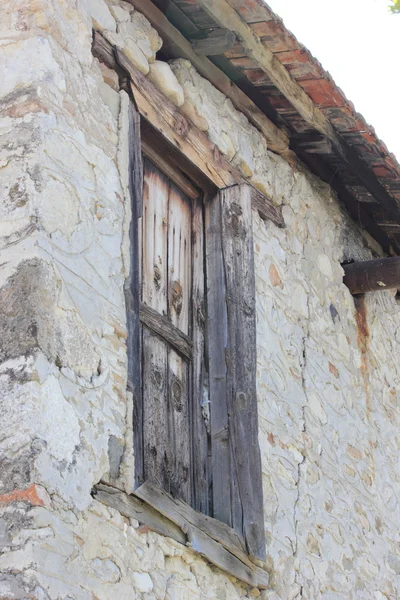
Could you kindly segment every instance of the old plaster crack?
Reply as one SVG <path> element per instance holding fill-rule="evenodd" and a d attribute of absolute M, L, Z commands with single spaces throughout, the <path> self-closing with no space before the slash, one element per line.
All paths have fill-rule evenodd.
<path fill-rule="evenodd" d="M 310 318 L 310 298 L 307 294 L 307 318 L 305 322 L 305 334 L 302 338 L 302 352 L 300 357 L 301 375 L 302 387 L 304 398 L 303 404 L 301 408 L 302 418 L 302 426 L 301 430 L 302 434 L 306 434 L 307 430 L 306 415 L 306 409 L 308 402 L 308 395 L 306 371 L 307 369 L 307 346 L 310 339 L 310 330 L 309 326 Z M 295 545 L 293 554 L 295 558 L 298 558 L 299 550 L 298 528 L 299 522 L 298 512 L 299 510 L 298 506 L 301 494 L 300 487 L 302 472 L 305 468 L 306 459 L 305 450 L 303 447 L 303 459 L 298 463 L 297 472 L 297 496 L 294 505 L 293 510 L 295 541 Z M 299 587 L 299 598 L 303 598 L 302 591 L 302 584 L 298 581 L 299 573 L 297 569 L 295 580 Z"/>

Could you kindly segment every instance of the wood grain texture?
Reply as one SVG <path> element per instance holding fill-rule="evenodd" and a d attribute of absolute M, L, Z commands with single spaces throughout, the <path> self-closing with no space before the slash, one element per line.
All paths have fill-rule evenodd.
<path fill-rule="evenodd" d="M 192 462 L 190 431 L 189 378 L 187 361 L 177 354 L 173 349 L 169 348 L 168 353 L 168 440 L 171 459 L 169 488 L 167 488 L 173 497 L 180 498 L 190 504 L 192 500 Z"/>
<path fill-rule="evenodd" d="M 135 491 L 135 495 L 148 503 L 162 514 L 166 516 L 179 525 L 182 529 L 187 530 L 189 526 L 194 526 L 201 530 L 216 541 L 220 543 L 231 552 L 254 569 L 254 564 L 250 562 L 245 552 L 245 548 L 241 540 L 236 531 L 225 524 L 213 518 L 198 512 L 179 499 L 173 497 L 166 492 L 147 482 Z"/>
<path fill-rule="evenodd" d="M 143 398 L 143 428 L 144 450 L 144 481 L 150 481 L 163 488 L 169 490 L 170 486 L 172 463 L 172 458 L 169 440 L 168 415 L 168 344 L 143 326 L 142 356 Z"/>
<path fill-rule="evenodd" d="M 140 277 L 139 214 L 142 204 L 143 170 L 140 148 L 141 144 L 140 129 L 140 116 L 131 102 L 129 110 L 128 126 L 129 162 L 129 189 L 131 208 L 131 220 L 129 228 L 129 233 L 131 257 L 129 278 L 124 285 L 124 292 L 126 305 L 128 337 L 127 342 L 128 364 L 128 377 L 127 388 L 132 393 L 133 403 L 133 420 L 135 467 L 135 484 L 137 485 L 143 481 L 143 414 L 141 380 L 141 326 L 139 316 L 139 301 Z"/>
<path fill-rule="evenodd" d="M 302 117 L 316 129 L 330 138 L 335 136 L 332 126 L 319 108 L 315 106 L 311 99 L 296 81 L 292 78 L 287 70 L 279 61 L 271 50 L 264 44 L 251 28 L 228 3 L 226 0 L 198 0 L 198 4 L 210 15 L 219 26 L 227 28 L 234 32 L 240 41 L 246 53 L 261 69 L 265 71 L 273 83 L 293 105 Z"/>
<path fill-rule="evenodd" d="M 221 203 L 218 195 L 213 198 L 208 198 L 206 204 L 206 245 L 207 267 L 207 311 L 209 383 L 210 391 L 211 443 L 213 494 L 213 513 L 214 517 L 231 526 L 232 522 L 230 456 L 229 441 L 227 371 L 226 355 L 228 330 L 226 306 L 226 290 L 222 244 Z"/>
<path fill-rule="evenodd" d="M 388 257 L 342 265 L 344 272 L 343 282 L 349 289 L 352 294 L 360 294 L 373 291 L 379 291 L 391 289 L 400 289 L 400 257 Z"/>
<path fill-rule="evenodd" d="M 171 345 L 176 351 L 190 360 L 191 360 L 193 355 L 191 339 L 171 324 L 168 318 L 161 315 L 156 311 L 141 303 L 140 308 L 140 319 L 143 324 Z"/>
<path fill-rule="evenodd" d="M 145 159 L 143 195 L 142 244 L 142 302 L 155 310 L 162 315 L 168 315 L 168 302 L 167 298 L 168 284 L 168 268 L 167 264 L 168 256 L 168 212 L 169 182 L 167 177 L 149 161 Z"/>
<path fill-rule="evenodd" d="M 256 568 L 256 570 L 245 564 L 210 537 L 197 528 L 189 528 L 188 531 L 189 546 L 195 551 L 226 572 L 251 586 L 263 589 L 267 589 L 269 584 L 269 577 L 268 573 L 260 569 Z"/>
<path fill-rule="evenodd" d="M 265 560 L 266 555 L 263 510 L 263 498 L 261 474 L 261 458 L 258 440 L 258 422 L 256 380 L 256 338 L 255 289 L 251 198 L 252 192 L 250 187 L 241 185 L 220 191 L 222 251 L 224 266 L 228 332 L 227 351 L 229 356 L 228 371 L 228 380 L 229 436 L 232 461 L 233 479 L 237 487 L 240 511 L 234 503 L 233 523 L 236 528 L 241 526 L 249 555 L 256 559 Z"/>
<path fill-rule="evenodd" d="M 163 39 L 163 50 L 168 53 L 170 58 L 185 58 L 189 60 L 201 75 L 210 81 L 217 89 L 231 100 L 237 109 L 245 114 L 252 124 L 260 130 L 265 136 L 270 149 L 278 153 L 286 153 L 289 145 L 289 139 L 286 133 L 277 127 L 248 97 L 244 92 L 207 58 L 196 53 L 189 42 L 168 20 L 165 15 L 152 3 L 145 0 L 131 0 L 132 4 L 148 19 Z"/>
<path fill-rule="evenodd" d="M 168 225 L 168 315 L 173 325 L 187 335 L 189 331 L 189 322 L 191 286 L 191 222 L 192 218 L 191 211 L 191 204 L 187 197 L 172 183 L 170 183 L 169 192 Z"/>
<path fill-rule="evenodd" d="M 205 360 L 205 349 L 204 345 L 206 312 L 205 301 L 205 283 L 204 260 L 205 256 L 203 206 L 202 200 L 198 199 L 193 206 L 192 233 L 192 326 L 193 356 L 191 378 L 191 424 L 193 468 L 193 508 L 205 514 L 210 514 L 210 472 L 208 455 L 209 449 L 209 391 Z"/>
<path fill-rule="evenodd" d="M 279 227 L 283 228 L 285 224 L 283 218 L 281 208 L 273 205 L 272 201 L 266 201 L 266 196 L 257 189 L 251 186 L 252 209 L 257 210 L 260 216 L 264 220 L 270 220 L 274 223 Z M 246 186 L 249 184 L 242 184 Z"/>
<path fill-rule="evenodd" d="M 126 517 L 136 519 L 139 523 L 144 524 L 154 531 L 160 534 L 173 539 L 180 543 L 187 544 L 187 538 L 180 527 L 165 517 L 157 510 L 156 510 L 139 498 L 133 495 L 129 495 L 122 491 L 102 483 L 98 483 L 94 489 L 94 495 L 95 499 L 105 505 L 118 511 Z"/>
<path fill-rule="evenodd" d="M 236 41 L 235 35 L 230 31 L 224 28 L 218 28 L 211 31 L 207 37 L 203 37 L 199 39 L 191 39 L 192 47 L 197 54 L 201 56 L 212 56 L 222 54 L 232 48 Z"/>
<path fill-rule="evenodd" d="M 174 499 L 166 493 L 147 483 L 140 487 L 134 494 L 130 495 L 101 482 L 94 487 L 93 492 L 95 499 L 105 505 L 118 511 L 126 517 L 135 519 L 144 524 L 157 533 L 174 539 L 178 542 L 189 546 L 193 550 L 224 571 L 251 586 L 266 589 L 269 583 L 269 577 L 267 573 L 250 562 L 246 556 L 238 546 L 235 532 L 223 529 L 223 525 L 194 511 L 184 502 Z"/>
<path fill-rule="evenodd" d="M 178 109 L 147 79 L 139 72 L 122 52 L 115 48 L 115 53 L 119 57 L 118 67 L 122 68 L 130 75 L 133 86 L 132 90 L 140 112 L 149 123 L 141 126 L 154 141 L 154 131 L 163 137 L 161 146 L 166 143 L 170 146 L 165 149 L 166 153 L 173 153 L 173 162 L 202 189 L 210 193 L 216 189 L 222 189 L 228 186 L 243 183 L 248 183 L 245 177 L 228 163 L 216 147 L 203 132 L 198 131 L 187 117 Z M 283 223 L 280 209 L 274 206 L 270 199 L 254 187 L 257 204 L 254 208 L 266 219 L 270 219 L 279 226 Z M 114 51 L 112 47 L 100 34 L 96 32 L 94 46 L 94 52 L 100 59 L 109 60 Z M 188 197 L 193 197 L 189 189 Z"/>
<path fill-rule="evenodd" d="M 142 153 L 154 164 L 170 179 L 182 190 L 184 194 L 193 200 L 198 198 L 201 194 L 200 190 L 192 184 L 192 183 L 176 165 L 165 154 L 165 152 L 160 152 L 156 146 L 161 145 L 154 140 L 153 143 L 149 143 L 149 141 L 142 136 Z"/>

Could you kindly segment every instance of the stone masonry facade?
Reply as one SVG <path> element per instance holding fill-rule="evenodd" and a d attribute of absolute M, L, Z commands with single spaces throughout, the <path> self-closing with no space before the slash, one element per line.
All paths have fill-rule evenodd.
<path fill-rule="evenodd" d="M 400 307 L 393 292 L 381 291 L 356 302 L 342 282 L 341 261 L 368 258 L 380 248 L 344 214 L 332 190 L 305 170 L 268 151 L 264 137 L 184 59 L 165 63 L 155 60 L 163 41 L 142 15 L 126 2 L 95 0 L 4 0 L 0 6 L 1 63 L 0 166 L 1 179 L 0 230 L 0 483 L 0 600 L 79 600 L 235 600 L 258 597 L 267 600 L 324 599 L 395 600 L 400 597 L 400 468 Z M 131 397 L 127 393 L 127 329 L 123 286 L 129 272 L 129 202 L 127 194 L 127 94 L 119 89 L 117 75 L 92 57 L 91 46 L 93 26 L 115 45 L 218 146 L 225 157 L 282 208 L 286 226 L 283 230 L 253 214 L 257 302 L 259 439 L 262 457 L 265 525 L 270 589 L 261 591 L 247 587 L 206 562 L 190 549 L 154 533 L 97 502 L 89 492 L 100 479 L 113 481 L 128 492 L 132 490 L 134 469 Z"/>

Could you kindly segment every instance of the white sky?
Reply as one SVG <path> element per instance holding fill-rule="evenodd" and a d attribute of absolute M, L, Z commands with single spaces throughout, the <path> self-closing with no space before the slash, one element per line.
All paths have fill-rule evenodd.
<path fill-rule="evenodd" d="M 388 9 L 389 0 L 266 0 L 267 4 L 282 18 L 286 26 L 297 38 L 320 62 L 325 70 L 329 71 L 336 83 L 355 107 L 375 129 L 377 134 L 400 161 L 400 15 L 391 15 Z"/>

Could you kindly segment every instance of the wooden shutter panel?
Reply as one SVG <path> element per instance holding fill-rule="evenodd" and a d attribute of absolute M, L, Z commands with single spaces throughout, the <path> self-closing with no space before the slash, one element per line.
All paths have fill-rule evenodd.
<path fill-rule="evenodd" d="M 141 215 L 142 205 L 143 169 L 141 147 L 140 115 L 131 101 L 129 108 L 128 116 L 129 172 L 129 189 L 131 205 L 131 221 L 129 231 L 131 254 L 131 259 L 129 279 L 125 282 L 124 291 L 126 304 L 128 336 L 127 342 L 128 364 L 128 379 L 127 386 L 133 397 L 133 422 L 135 466 L 135 486 L 143 484 L 143 440 L 142 436 L 143 422 L 141 387 L 141 366 L 140 362 L 141 348 L 141 328 L 139 314 L 139 299 L 140 271 L 139 256 L 140 236 L 138 219 Z"/>
<path fill-rule="evenodd" d="M 210 393 L 211 405 L 211 428 L 213 495 L 214 517 L 223 521 L 242 533 L 249 555 L 257 559 L 266 560 L 261 469 L 261 459 L 258 441 L 258 428 L 256 382 L 256 337 L 254 264 L 251 207 L 251 188 L 245 184 L 224 189 L 207 204 L 207 284 Z"/>
<path fill-rule="evenodd" d="M 144 456 L 143 467 L 144 479 L 204 511 L 209 513 L 207 453 L 207 433 L 202 412 L 204 367 L 204 240 L 202 202 L 199 196 L 190 198 L 167 176 L 146 157 L 144 164 L 142 235 L 142 275 L 140 317 L 143 327 L 142 342 L 142 390 Z"/>

